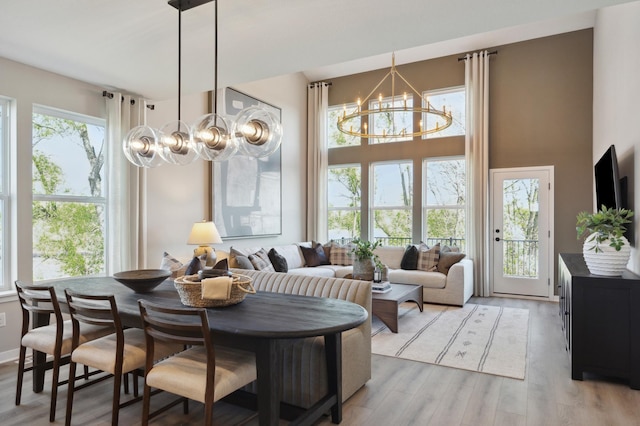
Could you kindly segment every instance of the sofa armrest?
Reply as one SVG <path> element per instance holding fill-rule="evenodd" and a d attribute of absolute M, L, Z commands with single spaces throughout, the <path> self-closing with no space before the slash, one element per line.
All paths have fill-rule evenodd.
<path fill-rule="evenodd" d="M 447 292 L 451 292 L 457 295 L 457 303 L 454 304 L 462 306 L 473 295 L 473 283 L 474 279 L 473 274 L 473 259 L 464 258 L 452 266 L 451 267 L 447 276 L 446 285 Z"/>

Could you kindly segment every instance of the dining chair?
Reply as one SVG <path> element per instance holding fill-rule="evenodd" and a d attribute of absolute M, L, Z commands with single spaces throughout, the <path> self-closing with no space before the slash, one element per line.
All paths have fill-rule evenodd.
<path fill-rule="evenodd" d="M 137 393 L 137 371 L 145 366 L 146 356 L 146 345 L 144 332 L 138 328 L 123 329 L 114 295 L 96 295 L 80 293 L 69 289 L 65 289 L 66 298 L 73 325 L 73 334 L 69 376 L 65 425 L 69 426 L 71 422 L 74 395 L 75 391 L 97 382 L 95 381 L 75 387 L 75 374 L 76 364 L 83 364 L 103 371 L 109 374 L 103 378 L 113 377 L 114 381 L 112 405 L 112 425 L 118 425 L 119 410 L 141 400 Z M 81 343 L 79 337 L 80 323 L 101 326 L 111 326 L 113 333 L 98 339 Z M 134 397 L 120 404 L 120 388 L 122 381 L 122 376 L 130 372 L 134 372 Z M 160 359 L 183 349 L 181 345 L 172 345 L 160 344 L 156 349 L 154 355 Z"/>
<path fill-rule="evenodd" d="M 72 346 L 72 320 L 63 320 L 58 300 L 52 286 L 38 286 L 26 284 L 18 280 L 15 284 L 22 313 L 22 323 L 15 402 L 16 406 L 21 404 L 22 389 L 24 373 L 39 368 L 52 368 L 52 380 L 49 421 L 55 421 L 58 387 L 67 384 L 67 380 L 59 381 L 60 366 L 68 364 Z M 79 341 L 83 343 L 113 333 L 112 329 L 93 325 L 89 325 L 80 329 Z M 52 356 L 52 361 L 47 362 L 43 365 L 35 364 L 36 360 L 34 356 L 32 367 L 25 367 L 27 348 Z M 40 326 L 34 322 L 37 314 L 43 315 L 49 320 L 46 325 Z M 86 366 L 83 376 L 85 379 L 99 371 L 90 374 Z M 49 325 L 52 315 L 55 322 Z M 35 316 L 31 324 L 31 314 Z"/>
<path fill-rule="evenodd" d="M 205 425 L 211 425 L 213 417 L 213 406 L 215 402 L 242 387 L 256 380 L 256 366 L 254 353 L 218 346 L 214 346 L 205 309 L 165 307 L 142 300 L 138 300 L 147 344 L 146 372 L 143 399 L 142 425 L 148 425 L 149 419 L 182 401 L 185 403 L 185 412 L 188 412 L 188 400 L 194 400 L 204 404 L 205 416 Z M 181 398 L 150 414 L 151 387 L 181 396 Z M 169 357 L 154 364 L 155 354 L 158 344 L 163 342 L 189 345 L 189 349 Z"/>

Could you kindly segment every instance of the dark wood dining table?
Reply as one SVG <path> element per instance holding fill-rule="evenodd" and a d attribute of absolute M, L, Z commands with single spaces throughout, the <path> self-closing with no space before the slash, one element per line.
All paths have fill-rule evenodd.
<path fill-rule="evenodd" d="M 291 424 L 311 424 L 330 410 L 333 423 L 340 423 L 342 416 L 342 385 L 341 340 L 342 332 L 356 327 L 366 321 L 368 316 L 366 309 L 354 303 L 337 299 L 291 295 L 267 292 L 250 293 L 240 304 L 219 308 L 207 308 L 211 331 L 215 343 L 253 351 L 256 356 L 257 380 L 257 411 L 260 425 L 278 425 L 280 417 L 282 357 L 283 348 L 297 339 L 318 336 L 324 336 L 328 379 L 328 394 L 294 420 Z M 63 310 L 67 309 L 64 288 L 87 293 L 114 295 L 124 326 L 142 328 L 137 301 L 141 299 L 173 307 L 183 306 L 170 278 L 148 293 L 135 293 L 110 277 L 82 277 L 53 280 L 45 283 L 54 286 Z M 42 391 L 44 380 L 44 370 L 34 371 L 34 392 Z M 37 324 L 47 323 L 48 319 L 35 318 Z"/>

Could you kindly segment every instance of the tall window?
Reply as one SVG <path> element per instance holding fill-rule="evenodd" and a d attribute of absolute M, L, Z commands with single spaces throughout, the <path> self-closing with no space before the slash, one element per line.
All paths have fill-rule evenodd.
<path fill-rule="evenodd" d="M 346 146 L 361 145 L 361 138 L 346 134 L 337 129 L 337 121 L 340 116 L 351 113 L 356 107 L 356 103 L 352 103 L 341 106 L 333 106 L 328 108 L 328 147 L 331 148 Z M 357 132 L 360 130 L 361 122 L 360 118 L 350 119 L 346 125 L 345 129 Z"/>
<path fill-rule="evenodd" d="M 361 170 L 359 165 L 352 165 L 341 167 L 330 167 L 328 171 L 328 237 L 335 240 L 360 236 L 361 222 L 361 215 L 360 211 L 361 203 Z"/>
<path fill-rule="evenodd" d="M 402 162 L 376 163 L 372 164 L 372 201 L 371 213 L 373 229 L 371 235 L 385 245 L 404 245 L 411 242 L 412 228 L 413 182 L 413 166 L 411 161 Z"/>
<path fill-rule="evenodd" d="M 8 164 L 9 130 L 10 122 L 9 118 L 10 108 L 9 100 L 0 97 L 0 281 L 0 291 L 5 290 L 9 290 L 11 281 L 9 270 L 10 266 L 10 250 L 8 249 L 10 232 L 9 211 L 9 195 Z"/>
<path fill-rule="evenodd" d="M 425 108 L 428 101 L 434 108 L 442 111 L 443 109 L 452 116 L 452 125 L 447 128 L 437 132 L 427 134 L 425 138 L 435 138 L 465 135 L 466 105 L 466 93 L 464 87 L 458 87 L 426 92 L 423 93 L 424 103 Z M 428 129 L 435 128 L 436 124 L 440 126 L 444 125 L 444 118 L 432 114 L 424 114 L 423 119 Z"/>
<path fill-rule="evenodd" d="M 395 133 L 400 134 L 406 134 L 409 136 L 392 138 L 380 137 L 370 139 L 370 143 L 376 144 L 379 143 L 400 142 L 412 139 L 411 134 L 413 131 L 413 114 L 409 111 L 398 111 L 400 112 L 381 113 L 370 115 L 368 125 L 371 130 L 370 133 L 374 134 L 383 135 Z M 383 108 L 396 108 L 401 109 L 404 107 L 413 108 L 413 98 L 409 96 L 398 95 L 393 98 L 389 97 L 369 101 L 369 109 L 374 111 Z"/>
<path fill-rule="evenodd" d="M 105 125 L 104 120 L 42 107 L 34 107 L 32 151 L 33 171 L 33 279 L 39 280 L 63 277 L 102 274 L 106 271 L 106 232 L 105 143 Z"/>
<path fill-rule="evenodd" d="M 425 222 L 424 229 L 426 233 L 423 239 L 430 245 L 438 242 L 449 245 L 455 245 L 464 250 L 465 236 L 465 163 L 464 158 L 451 158 L 447 159 L 426 159 L 423 163 L 423 175 L 425 182 L 423 186 L 425 193 L 423 197 L 424 202 L 423 215 Z"/>

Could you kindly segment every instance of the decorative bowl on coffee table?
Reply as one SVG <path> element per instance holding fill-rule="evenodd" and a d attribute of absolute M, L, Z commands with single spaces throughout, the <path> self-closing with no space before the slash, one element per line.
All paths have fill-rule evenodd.
<path fill-rule="evenodd" d="M 171 276 L 171 271 L 162 269 L 142 269 L 140 270 L 133 270 L 114 273 L 113 278 L 132 290 L 137 293 L 146 293 L 150 292 L 161 283 L 169 277 Z"/>

